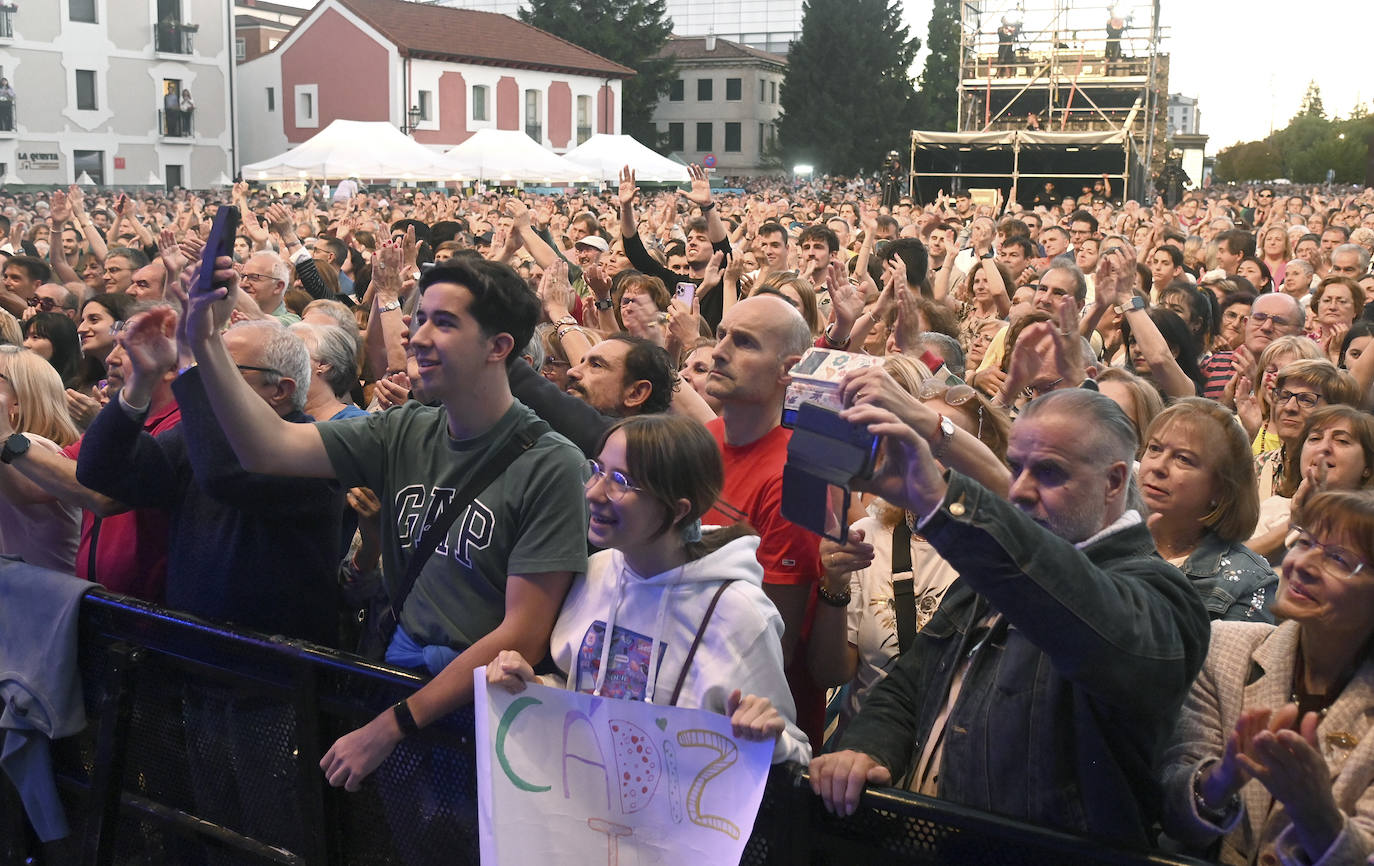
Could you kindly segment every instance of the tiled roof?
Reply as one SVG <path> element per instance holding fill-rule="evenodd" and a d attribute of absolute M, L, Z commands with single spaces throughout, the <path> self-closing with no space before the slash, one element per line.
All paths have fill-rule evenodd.
<path fill-rule="evenodd" d="M 631 77 L 635 71 L 511 17 L 496 13 L 445 7 L 395 0 L 336 0 L 340 5 L 353 12 L 396 44 L 403 54 L 438 59 L 492 65 L 551 70 L 618 78 Z"/>
<path fill-rule="evenodd" d="M 715 48 L 709 52 L 706 48 L 707 37 L 692 37 L 672 36 L 659 53 L 659 57 L 672 57 L 678 60 L 760 60 L 785 66 L 787 62 L 786 57 L 720 38 L 715 38 Z"/>

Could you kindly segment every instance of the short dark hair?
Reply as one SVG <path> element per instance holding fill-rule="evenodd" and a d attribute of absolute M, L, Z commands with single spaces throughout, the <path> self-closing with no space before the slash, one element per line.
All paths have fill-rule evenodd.
<path fill-rule="evenodd" d="M 1004 238 L 1002 245 L 1003 249 L 1010 247 L 1019 247 L 1022 249 L 1026 259 L 1030 259 L 1035 257 L 1036 252 L 1032 243 L 1027 235 L 1017 235 Z"/>
<path fill-rule="evenodd" d="M 472 296 L 469 312 L 487 338 L 505 332 L 513 338 L 513 347 L 505 360 L 508 368 L 518 361 L 522 350 L 530 342 L 541 312 L 540 303 L 523 278 L 508 265 L 488 260 L 455 257 L 429 270 L 420 279 L 420 292 L 437 283 L 452 283 L 466 288 Z"/>
<path fill-rule="evenodd" d="M 685 243 L 678 240 L 673 240 L 664 246 L 664 253 L 665 257 L 685 256 L 686 252 Z"/>
<path fill-rule="evenodd" d="M 1080 209 L 1072 213 L 1069 218 L 1069 224 L 1071 225 L 1076 222 L 1084 222 L 1088 223 L 1092 234 L 1096 234 L 1099 229 L 1099 223 L 1095 216 L 1088 211 Z"/>
<path fill-rule="evenodd" d="M 900 257 L 906 268 L 908 284 L 919 286 L 925 281 L 929 266 L 929 256 L 927 248 L 923 242 L 915 238 L 900 238 L 890 242 L 884 249 L 883 260 L 890 260 L 894 257 Z"/>
<path fill-rule="evenodd" d="M 330 236 L 326 236 L 317 239 L 317 245 L 322 246 L 328 249 L 337 267 L 342 267 L 349 259 L 349 247 L 336 237 Z"/>
<path fill-rule="evenodd" d="M 50 266 L 41 259 L 26 255 L 14 255 L 5 262 L 5 266 L 15 265 L 23 269 L 30 280 L 40 283 L 45 283 L 51 280 L 52 272 Z"/>
<path fill-rule="evenodd" d="M 1160 244 L 1151 254 L 1162 252 L 1170 257 L 1174 267 L 1182 268 L 1185 262 L 1182 252 L 1177 248 L 1173 246 L 1165 244 Z"/>
<path fill-rule="evenodd" d="M 824 241 L 832 254 L 838 252 L 840 244 L 837 234 L 827 226 L 823 224 L 814 224 L 804 227 L 798 238 L 798 246 L 811 241 Z"/>
<path fill-rule="evenodd" d="M 703 217 L 697 217 L 687 221 L 684 226 L 684 233 L 689 235 L 695 232 L 704 235 L 709 235 L 707 220 Z"/>
<path fill-rule="evenodd" d="M 620 341 L 630 345 L 624 360 L 624 383 L 642 380 L 649 381 L 651 388 L 650 396 L 637 408 L 637 414 L 663 413 L 668 410 L 672 398 L 674 373 L 671 358 L 664 348 L 647 339 L 620 332 L 609 336 L 606 341 Z"/>
<path fill-rule="evenodd" d="M 1241 229 L 1232 229 L 1221 233 L 1217 237 L 1218 244 L 1225 242 L 1230 252 L 1246 257 L 1254 257 L 1256 249 L 1256 239 L 1252 233 Z"/>
<path fill-rule="evenodd" d="M 771 220 L 761 224 L 756 234 L 760 237 L 767 235 L 779 234 L 782 238 L 783 245 L 787 246 L 789 239 L 787 230 L 781 223 Z"/>

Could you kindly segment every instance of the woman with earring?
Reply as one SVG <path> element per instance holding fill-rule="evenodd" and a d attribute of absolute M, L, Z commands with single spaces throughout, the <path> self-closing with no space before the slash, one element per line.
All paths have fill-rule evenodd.
<path fill-rule="evenodd" d="M 1208 656 L 1187 700 L 1162 765 L 1164 830 L 1188 852 L 1225 864 L 1364 864 L 1374 850 L 1374 659 L 1374 497 L 1369 492 L 1336 491 L 1317 494 L 1294 515 L 1272 612 L 1283 624 L 1214 622 Z"/>
<path fill-rule="evenodd" d="M 1148 429 L 1138 471 L 1140 492 L 1149 512 L 1146 520 L 1160 554 L 1187 574 L 1212 619 L 1273 622 L 1267 609 L 1278 578 L 1265 560 L 1244 546 L 1258 519 L 1259 504 L 1248 437 L 1232 414 L 1213 400 L 1193 397 L 1181 399 L 1155 417 Z"/>
<path fill-rule="evenodd" d="M 81 435 L 69 417 L 62 382 L 56 370 L 33 350 L 9 345 L 0 345 L 0 445 L 4 445 L 4 465 L 0 465 L 0 553 L 17 555 L 29 563 L 73 574 L 79 539 L 80 511 L 51 499 L 48 494 L 24 477 L 17 467 L 9 463 L 31 448 L 58 453 Z"/>

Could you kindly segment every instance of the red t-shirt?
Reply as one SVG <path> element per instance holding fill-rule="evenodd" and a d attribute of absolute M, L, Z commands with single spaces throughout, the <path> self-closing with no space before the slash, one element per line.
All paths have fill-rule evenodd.
<path fill-rule="evenodd" d="M 76 560 L 76 576 L 98 583 L 111 591 L 154 602 L 162 602 L 165 588 L 168 546 L 169 514 L 161 508 L 135 509 L 105 518 L 97 518 L 91 511 L 83 510 L 80 542 Z M 180 420 L 179 408 L 174 400 L 145 418 L 144 430 L 153 435 L 176 426 Z M 72 460 L 78 459 L 82 439 L 62 450 Z M 95 557 L 91 555 L 91 540 L 95 539 Z"/>
<path fill-rule="evenodd" d="M 726 445 L 723 419 L 717 418 L 706 425 L 721 449 L 724 465 L 724 487 L 717 505 L 703 516 L 702 523 L 709 525 L 731 525 L 745 521 L 761 536 L 757 557 L 764 570 L 764 584 L 809 586 L 819 580 L 819 537 L 785 519 L 781 514 L 782 474 L 792 431 L 779 425 L 755 442 L 742 446 Z M 814 616 L 816 596 L 811 593 L 799 638 L 786 672 L 796 706 L 798 726 L 807 733 L 816 749 L 823 741 L 825 706 L 824 690 L 814 683 L 807 667 L 807 642 Z"/>

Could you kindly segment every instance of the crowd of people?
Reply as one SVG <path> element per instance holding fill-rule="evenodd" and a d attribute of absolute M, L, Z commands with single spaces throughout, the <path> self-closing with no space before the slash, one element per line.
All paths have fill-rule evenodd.
<path fill-rule="evenodd" d="M 0 197 L 0 551 L 196 616 L 355 652 L 433 676 L 423 688 L 333 744 L 319 762 L 330 784 L 356 791 L 405 737 L 472 701 L 473 671 L 512 691 L 533 683 L 728 714 L 738 736 L 773 741 L 775 761 L 809 762 L 811 786 L 833 812 L 852 813 L 866 785 L 889 785 L 1114 843 L 1215 857 L 1223 862 L 1361 863 L 1374 852 L 1374 657 L 1374 272 L 1374 192 L 1262 187 L 1190 192 L 1177 207 L 1113 201 L 1109 188 L 990 207 L 961 192 L 922 204 L 862 180 L 762 181 L 723 195 L 696 166 L 686 189 L 642 190 L 628 167 L 610 190 L 546 194 L 341 186 L 285 196 L 239 183 L 227 195 L 91 193 L 76 189 Z M 856 478 L 845 530 L 824 540 L 781 516 L 790 431 L 781 423 L 791 367 L 812 348 L 882 357 L 842 378 L 840 418 L 881 442 L 872 477 Z M 201 253 L 216 211 L 229 204 L 243 216 L 232 250 L 201 280 Z"/>

